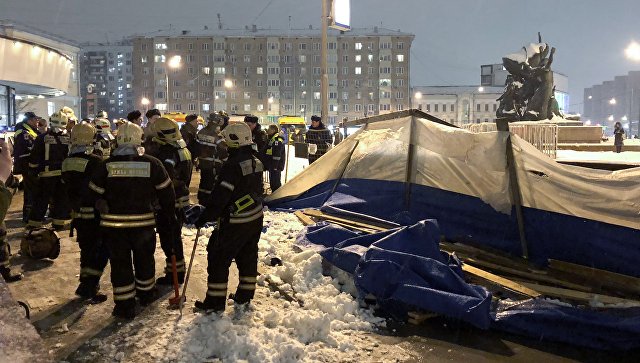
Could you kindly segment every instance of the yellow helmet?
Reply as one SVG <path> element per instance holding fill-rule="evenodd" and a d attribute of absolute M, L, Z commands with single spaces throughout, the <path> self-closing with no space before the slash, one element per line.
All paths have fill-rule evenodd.
<path fill-rule="evenodd" d="M 54 112 L 50 117 L 49 122 L 49 126 L 53 129 L 57 128 L 61 129 L 65 129 L 67 126 L 69 120 L 67 115 L 65 113 L 61 112 Z"/>
<path fill-rule="evenodd" d="M 74 110 L 67 106 L 65 106 L 60 109 L 62 110 L 58 111 L 67 115 L 67 117 L 70 121 L 73 120 L 77 121 L 77 117 L 75 115 Z"/>
<path fill-rule="evenodd" d="M 247 124 L 243 122 L 233 122 L 228 125 L 222 132 L 225 139 L 225 143 L 231 148 L 238 148 L 242 146 L 250 145 L 253 143 L 252 138 L 252 134 L 251 130 Z"/>
<path fill-rule="evenodd" d="M 93 126 L 85 122 L 77 124 L 71 129 L 70 138 L 71 144 L 75 146 L 79 146 L 92 145 L 94 141 L 96 130 Z"/>
<path fill-rule="evenodd" d="M 128 145 L 141 146 L 144 133 L 141 127 L 131 122 L 126 122 L 117 128 L 117 132 L 116 141 L 118 146 Z"/>
<path fill-rule="evenodd" d="M 111 123 L 108 119 L 104 118 L 97 118 L 95 119 L 94 120 L 95 128 L 96 128 L 98 132 L 102 133 L 107 132 L 111 130 Z"/>
<path fill-rule="evenodd" d="M 153 128 L 156 133 L 158 138 L 163 141 L 169 142 L 176 141 L 182 139 L 178 124 L 174 120 L 164 117 L 160 117 L 153 123 Z"/>

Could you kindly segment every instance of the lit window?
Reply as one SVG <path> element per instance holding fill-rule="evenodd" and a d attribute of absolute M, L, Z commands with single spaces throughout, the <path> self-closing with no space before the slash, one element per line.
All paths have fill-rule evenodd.
<path fill-rule="evenodd" d="M 404 62 L 404 55 L 402 54 L 398 54 L 396 57 L 398 62 Z"/>
<path fill-rule="evenodd" d="M 360 67 L 355 67 L 355 69 L 354 73 L 357 75 L 363 74 L 362 73 L 362 68 Z"/>

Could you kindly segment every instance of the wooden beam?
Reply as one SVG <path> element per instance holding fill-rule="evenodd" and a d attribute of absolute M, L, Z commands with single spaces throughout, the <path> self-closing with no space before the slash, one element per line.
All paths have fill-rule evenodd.
<path fill-rule="evenodd" d="M 587 281 L 593 282 L 598 284 L 601 286 L 610 290 L 617 290 L 636 294 L 640 294 L 640 278 L 621 274 L 605 270 L 590 267 L 567 262 L 551 259 L 549 259 L 549 268 L 567 274 L 580 277 Z"/>
<path fill-rule="evenodd" d="M 465 263 L 461 266 L 463 271 L 477 277 L 495 284 L 499 285 L 508 289 L 533 298 L 541 296 L 541 294 L 533 289 L 522 285 L 514 281 L 505 278 L 480 269 Z"/>
<path fill-rule="evenodd" d="M 540 282 L 544 282 L 576 290 L 587 292 L 591 292 L 592 288 L 589 286 L 585 286 L 561 280 L 548 276 L 545 272 L 539 273 L 533 273 L 496 264 L 472 258 L 464 257 L 463 260 L 464 262 L 490 269 L 496 271 L 503 272 L 512 275 L 521 277 Z"/>
<path fill-rule="evenodd" d="M 568 289 L 554 287 L 521 281 L 519 283 L 529 288 L 536 290 L 545 295 L 555 297 L 571 300 L 588 303 L 596 301 L 605 304 L 624 304 L 626 307 L 631 306 L 640 306 L 640 301 L 621 298 L 606 295 L 590 293 Z"/>
<path fill-rule="evenodd" d="M 293 213 L 298 217 L 298 218 L 305 226 L 312 225 L 316 223 L 313 219 L 306 215 L 300 210 L 298 210 Z"/>
<path fill-rule="evenodd" d="M 345 218 L 337 217 L 332 215 L 326 214 L 318 210 L 312 209 L 306 209 L 302 212 L 307 215 L 313 217 L 327 220 L 340 222 L 349 224 L 358 227 L 370 229 L 381 232 L 389 230 L 389 228 L 380 227 L 374 225 L 361 222 L 355 221 Z"/>
<path fill-rule="evenodd" d="M 475 256 L 481 259 L 516 269 L 524 270 L 535 273 L 544 273 L 544 270 L 539 269 L 532 265 L 526 260 L 516 256 L 509 255 L 500 251 L 494 251 L 465 244 L 460 243 L 440 242 L 440 249 L 450 252 L 455 252 L 472 256 Z"/>

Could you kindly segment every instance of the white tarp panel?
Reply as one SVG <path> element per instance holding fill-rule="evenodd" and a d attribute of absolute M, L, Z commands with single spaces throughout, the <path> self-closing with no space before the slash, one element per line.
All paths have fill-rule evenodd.
<path fill-rule="evenodd" d="M 512 137 L 516 163 L 518 170 L 518 177 L 524 206 L 533 208 L 602 221 L 607 223 L 640 229 L 640 168 L 636 168 L 616 171 L 609 171 L 590 169 L 560 164 L 541 153 L 530 144 L 516 136 Z"/>

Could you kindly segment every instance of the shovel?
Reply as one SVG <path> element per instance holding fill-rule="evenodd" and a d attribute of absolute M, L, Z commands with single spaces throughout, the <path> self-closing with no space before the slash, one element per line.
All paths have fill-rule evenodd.
<path fill-rule="evenodd" d="M 185 278 L 183 286 L 182 294 L 179 300 L 178 305 L 180 313 L 181 317 L 184 304 L 186 300 L 186 291 L 188 283 L 193 262 L 200 233 L 200 228 L 198 228 L 196 234 L 192 251 L 189 264 Z"/>

